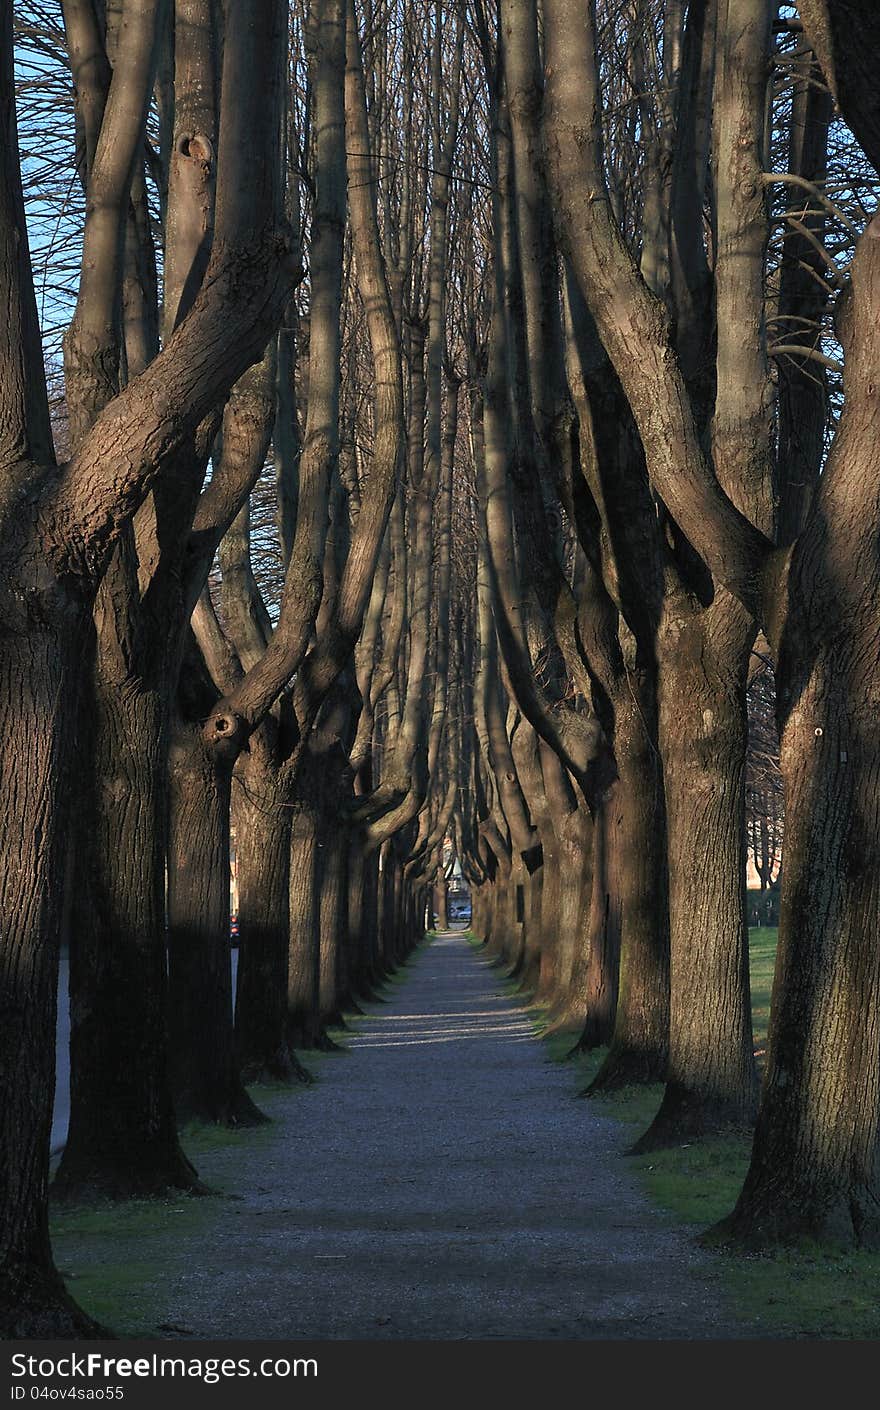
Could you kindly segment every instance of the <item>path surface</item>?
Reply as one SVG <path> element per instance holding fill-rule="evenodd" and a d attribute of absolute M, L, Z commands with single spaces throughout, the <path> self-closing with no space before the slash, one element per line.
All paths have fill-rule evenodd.
<path fill-rule="evenodd" d="M 622 1128 L 572 1097 L 571 1072 L 548 1061 L 524 1010 L 502 992 L 497 975 L 460 935 L 449 934 L 420 949 L 410 962 L 406 980 L 345 1039 L 352 1052 L 321 1061 L 318 1084 L 272 1104 L 275 1125 L 251 1143 L 209 1152 L 198 1163 L 204 1177 L 242 1196 L 221 1214 L 220 1227 L 173 1278 L 167 1318 L 202 1337 L 528 1339 L 737 1337 L 743 1335 L 724 1308 L 712 1258 L 693 1247 L 689 1235 L 650 1207 L 620 1155 Z"/>

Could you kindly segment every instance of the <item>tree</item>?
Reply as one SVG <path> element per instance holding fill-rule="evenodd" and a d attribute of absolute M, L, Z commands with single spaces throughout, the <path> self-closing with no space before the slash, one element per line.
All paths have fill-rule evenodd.
<path fill-rule="evenodd" d="M 68 462 L 54 463 L 23 209 L 13 93 L 12 6 L 2 6 L 2 180 L 0 188 L 0 279 L 9 313 L 0 344 L 2 400 L 0 447 L 4 592 L 3 711 L 9 748 L 3 765 L 3 853 L 20 861 L 4 870 L 2 902 L 8 919 L 2 950 L 4 1004 L 2 1117 L 4 1154 L 1 1321 L 8 1335 L 79 1334 L 89 1325 L 67 1296 L 52 1264 L 47 1221 L 48 1137 L 52 1106 L 54 1054 L 44 1034 L 53 1032 L 64 840 L 69 828 L 69 759 L 75 721 L 76 669 L 95 591 L 125 525 L 155 482 L 250 363 L 259 357 L 281 314 L 291 275 L 287 242 L 274 219 L 268 192 L 255 174 L 259 164 L 240 165 L 244 137 L 264 132 L 259 94 L 272 83 L 276 5 L 267 2 L 259 26 L 252 27 L 244 5 L 229 5 L 224 62 L 228 73 L 241 64 L 249 77 L 221 115 L 216 232 L 212 259 L 193 307 L 144 373 L 111 399 Z"/>
<path fill-rule="evenodd" d="M 769 1061 L 750 1174 L 725 1235 L 749 1241 L 816 1237 L 870 1242 L 875 1224 L 876 1065 L 869 1033 L 877 997 L 870 917 L 875 906 L 876 862 L 868 839 L 877 835 L 871 804 L 863 790 L 872 768 L 870 735 L 861 702 L 871 698 L 872 596 L 877 564 L 869 544 L 875 521 L 871 381 L 874 357 L 875 239 L 872 223 L 858 243 L 839 330 L 846 351 L 845 408 L 804 525 L 794 543 L 776 546 L 727 478 L 729 466 L 707 461 L 663 308 L 634 268 L 607 207 L 599 157 L 591 12 L 586 26 L 565 0 L 553 1 L 548 58 L 558 99 L 550 125 L 566 187 L 556 195 L 580 282 L 635 415 L 653 484 L 718 581 L 763 623 L 777 660 L 782 765 L 789 819 Z M 756 199 L 761 172 L 749 173 L 745 162 L 733 174 L 731 211 L 744 210 Z M 748 340 L 746 355 L 761 357 L 761 338 Z M 592 136 L 586 147 L 574 142 L 577 125 Z M 742 443 L 749 455 L 757 442 L 746 434 Z M 749 298 L 760 329 L 756 291 Z M 737 415 L 748 412 L 748 399 L 740 400 Z"/>

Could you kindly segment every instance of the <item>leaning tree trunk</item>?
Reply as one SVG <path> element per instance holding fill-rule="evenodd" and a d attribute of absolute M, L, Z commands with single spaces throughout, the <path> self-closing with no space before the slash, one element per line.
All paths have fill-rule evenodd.
<path fill-rule="evenodd" d="M 239 1075 L 234 1042 L 229 912 L 230 869 L 229 840 L 231 768 L 203 744 L 200 727 L 176 720 L 172 728 L 169 756 L 169 802 L 168 896 L 171 1068 L 178 1120 L 196 1120 L 233 1126 L 258 1124 L 265 1120 L 246 1092 Z"/>
<path fill-rule="evenodd" d="M 195 1172 L 179 1146 L 168 1073 L 164 879 L 166 799 L 166 738 L 164 693 L 143 680 L 125 691 L 103 669 L 116 655 L 102 651 L 86 686 L 88 728 L 78 747 L 77 867 L 70 929 L 71 1103 L 67 1141 L 53 1185 L 53 1194 L 68 1199 L 143 1197 L 168 1189 L 197 1187 Z"/>
<path fill-rule="evenodd" d="M 671 980 L 669 1058 L 665 1093 L 658 1115 L 636 1147 L 645 1150 L 725 1129 L 751 1127 L 756 1101 L 748 961 L 744 784 L 747 727 L 745 699 L 747 665 L 754 629 L 743 607 L 721 589 L 709 610 L 668 621 L 664 635 L 659 679 L 661 744 L 668 836 Z"/>

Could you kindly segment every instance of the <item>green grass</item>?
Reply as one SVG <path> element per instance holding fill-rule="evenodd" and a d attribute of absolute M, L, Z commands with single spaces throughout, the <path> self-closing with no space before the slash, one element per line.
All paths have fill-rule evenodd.
<path fill-rule="evenodd" d="M 880 1255 L 863 1253 L 836 1256 L 793 1252 L 762 1258 L 725 1256 L 725 1275 L 739 1307 L 759 1312 L 759 1324 L 775 1335 L 786 1338 L 880 1340 L 880 1314 L 877 1289 L 880 1278 Z"/>
<path fill-rule="evenodd" d="M 880 1255 L 864 1253 L 835 1255 L 817 1249 L 761 1255 L 719 1254 L 720 1267 L 735 1313 L 760 1334 L 786 1338 L 833 1339 L 880 1339 Z M 749 1163 L 750 1138 L 733 1136 L 711 1139 L 632 1158 L 632 1164 L 652 1201 L 679 1221 L 692 1226 L 696 1235 L 725 1216 L 734 1205 Z M 777 930 L 764 927 L 750 930 L 750 966 L 754 1036 L 759 1065 L 765 1053 Z M 662 1085 L 627 1089 L 615 1095 L 593 1098 L 596 1109 L 621 1121 L 631 1130 L 633 1139 L 648 1126 L 662 1100 Z M 566 1031 L 544 1037 L 549 1061 L 569 1062 L 573 1083 L 580 1092 L 587 1086 L 604 1058 L 604 1050 L 569 1058 L 578 1034 Z M 536 1029 L 543 1030 L 543 1015 L 535 1014 Z"/>
<path fill-rule="evenodd" d="M 200 1247 L 231 1214 L 225 1201 L 236 1197 L 215 1186 L 210 1174 L 212 1154 L 233 1148 L 254 1149 L 254 1145 L 275 1139 L 272 1122 L 253 1128 L 234 1128 L 191 1122 L 180 1130 L 181 1145 L 213 1193 L 203 1197 L 181 1195 L 175 1198 L 106 1202 L 82 1207 L 50 1206 L 50 1229 L 55 1260 L 79 1305 L 100 1324 L 122 1337 L 159 1337 L 176 1277 L 188 1268 Z M 310 1051 L 300 1055 L 310 1070 L 350 1054 L 345 1041 L 363 1024 L 382 1013 L 345 1013 L 347 1028 L 331 1030 L 340 1050 L 331 1052 Z M 270 1119 L 279 1106 L 321 1087 L 264 1083 L 247 1088 L 257 1105 Z M 408 977 L 424 950 L 420 946 L 398 970 L 384 980 L 381 988 L 389 997 Z"/>
<path fill-rule="evenodd" d="M 52 1239 L 57 1263 L 69 1281 L 71 1293 L 88 1313 L 123 1337 L 156 1337 L 168 1305 L 168 1292 L 201 1243 L 228 1214 L 221 1198 L 180 1198 L 108 1204 L 84 1209 L 52 1208 Z M 717 1256 L 732 1307 L 748 1329 L 773 1336 L 830 1339 L 880 1339 L 880 1254 L 829 1254 L 815 1249 L 763 1257 L 726 1254 Z M 748 1163 L 749 1141 L 726 1137 L 632 1158 L 632 1166 L 654 1204 L 698 1233 L 728 1213 L 735 1201 Z M 756 1050 L 764 1048 L 776 937 L 775 929 L 754 929 L 749 936 Z M 594 1099 L 597 1109 L 623 1122 L 633 1140 L 651 1122 L 663 1090 L 655 1085 Z M 213 1151 L 272 1138 L 272 1126 L 241 1130 L 191 1124 L 182 1133 L 183 1146 L 197 1165 Z M 567 1063 L 575 1090 L 583 1091 L 599 1067 L 604 1051 L 572 1057 Z M 273 1105 L 314 1089 L 269 1085 L 250 1088 L 257 1103 L 271 1116 Z M 544 1038 L 548 1061 L 567 1061 L 578 1034 L 558 1032 Z M 537 1009 L 530 1011 L 536 1031 L 543 1034 L 544 1015 Z M 309 1065 L 336 1058 L 337 1054 L 307 1054 Z M 406 978 L 406 966 L 390 978 L 391 991 Z M 370 1014 L 351 1016 L 353 1030 Z M 466 937 L 477 950 L 482 943 L 466 932 Z M 516 985 L 506 980 L 507 989 L 516 994 Z"/>
<path fill-rule="evenodd" d="M 204 1175 L 204 1166 L 213 1153 L 232 1148 L 249 1149 L 272 1138 L 272 1124 L 249 1128 L 231 1128 L 214 1124 L 188 1123 L 180 1131 L 181 1146 L 206 1181 L 207 1194 L 121 1201 L 103 1201 L 85 1206 L 50 1205 L 50 1231 L 55 1260 L 77 1302 L 89 1315 L 121 1337 L 158 1337 L 177 1273 L 184 1273 L 213 1229 L 230 1217 L 226 1200 L 237 1198 L 214 1184 L 210 1174 Z M 258 1106 L 270 1115 L 277 1100 L 294 1098 L 300 1089 L 278 1085 L 248 1088 Z"/>
<path fill-rule="evenodd" d="M 750 970 L 752 993 L 752 1016 L 756 1051 L 765 1048 L 769 1017 L 770 1001 L 778 933 L 775 927 L 762 927 L 749 930 Z"/>
<path fill-rule="evenodd" d="M 157 1337 L 176 1270 L 183 1270 L 190 1255 L 191 1239 L 207 1237 L 213 1221 L 218 1217 L 217 1199 L 182 1196 L 175 1199 L 138 1200 L 78 1208 L 52 1208 L 50 1222 L 54 1258 L 78 1304 L 101 1324 L 122 1337 Z"/>

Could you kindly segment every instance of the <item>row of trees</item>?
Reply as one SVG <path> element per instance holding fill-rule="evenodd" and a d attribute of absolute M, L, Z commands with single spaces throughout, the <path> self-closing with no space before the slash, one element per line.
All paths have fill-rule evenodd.
<path fill-rule="evenodd" d="M 775 674 L 787 819 L 779 967 L 752 1167 L 724 1237 L 752 1244 L 810 1236 L 866 1243 L 875 1236 L 877 1087 L 876 646 L 875 226 L 870 220 L 879 120 L 864 56 L 877 23 L 868 0 L 632 0 L 346 5 L 345 0 L 63 0 L 63 27 L 43 5 L 2 1 L 0 195 L 0 525 L 3 876 L 0 1324 L 13 1335 L 90 1334 L 52 1265 L 47 1216 L 58 946 L 67 933 L 71 957 L 71 1121 L 53 1193 L 73 1199 L 202 1189 L 177 1139 L 180 1121 L 261 1122 L 247 1082 L 308 1080 L 301 1059 L 417 942 L 449 838 L 472 890 L 475 929 L 584 1047 L 608 1046 L 594 1089 L 664 1080 L 666 1096 L 641 1148 L 753 1123 L 758 1106 L 750 1023 L 745 901 L 747 697 Z M 240 957 L 233 1023 L 228 926 L 230 824 L 238 856 Z M 69 171 L 47 159 L 37 135 L 48 110 L 68 134 Z M 748 782 L 777 796 L 774 731 L 767 729 Z M 63 325 L 64 398 L 48 396 L 59 381 L 53 327 Z"/>

